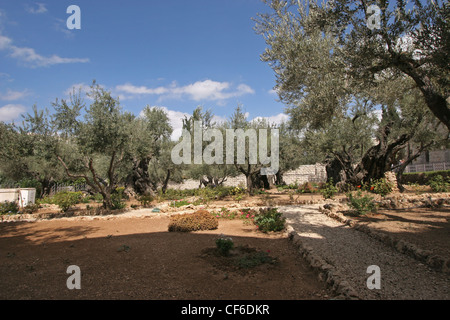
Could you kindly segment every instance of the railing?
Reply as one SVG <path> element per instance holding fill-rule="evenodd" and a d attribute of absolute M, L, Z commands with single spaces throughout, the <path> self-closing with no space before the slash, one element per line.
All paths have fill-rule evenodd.
<path fill-rule="evenodd" d="M 438 163 L 432 163 L 422 164 L 408 165 L 405 170 L 405 173 L 424 172 L 433 171 L 450 170 L 450 162 L 442 162 Z"/>
<path fill-rule="evenodd" d="M 87 184 L 76 184 L 74 185 L 62 183 L 57 183 L 51 187 L 50 194 L 50 195 L 54 195 L 56 193 L 63 191 L 86 191 L 88 187 Z"/>

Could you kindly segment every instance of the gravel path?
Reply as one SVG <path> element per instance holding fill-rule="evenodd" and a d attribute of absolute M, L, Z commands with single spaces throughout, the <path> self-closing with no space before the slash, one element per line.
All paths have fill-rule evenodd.
<path fill-rule="evenodd" d="M 299 207 L 280 207 L 279 211 L 283 213 L 294 241 L 298 245 L 300 250 L 318 270 L 322 271 L 321 277 L 339 291 L 347 292 L 346 296 L 367 300 L 375 299 L 392 300 L 402 300 L 419 299 L 432 300 L 441 299 L 446 300 L 450 299 L 450 277 L 443 273 L 435 271 L 411 257 L 405 255 L 359 231 L 353 229 L 323 214 L 318 211 L 319 204 Z M 368 273 L 367 268 L 372 265 L 380 267 L 380 289 L 369 289 L 367 285 L 367 279 L 373 275 L 373 271 Z"/>

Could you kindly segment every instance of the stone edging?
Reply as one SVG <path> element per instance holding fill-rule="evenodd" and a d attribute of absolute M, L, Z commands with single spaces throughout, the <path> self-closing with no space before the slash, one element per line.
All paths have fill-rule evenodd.
<path fill-rule="evenodd" d="M 434 255 L 431 251 L 422 249 L 413 244 L 403 240 L 395 238 L 389 235 L 375 230 L 359 222 L 336 212 L 336 205 L 328 205 L 318 207 L 320 212 L 336 220 L 357 230 L 365 233 L 371 237 L 393 248 L 399 252 L 410 256 L 421 262 L 426 264 L 435 270 L 448 274 L 450 274 L 450 259 L 446 259 L 438 255 Z"/>
<path fill-rule="evenodd" d="M 304 245 L 300 237 L 291 225 L 287 225 L 286 230 L 289 240 L 298 248 L 300 253 L 315 271 L 319 273 L 319 279 L 326 283 L 327 287 L 332 290 L 332 292 L 338 295 L 338 299 L 341 298 L 347 300 L 356 300 L 360 299 L 352 287 L 338 275 L 334 267 L 328 263 L 315 253 L 312 248 Z"/>

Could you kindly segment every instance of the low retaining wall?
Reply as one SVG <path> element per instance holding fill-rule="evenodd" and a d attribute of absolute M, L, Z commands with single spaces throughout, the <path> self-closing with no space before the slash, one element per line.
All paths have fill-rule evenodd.
<path fill-rule="evenodd" d="M 426 264 L 432 268 L 447 274 L 450 274 L 450 259 L 433 254 L 431 251 L 422 249 L 416 245 L 373 229 L 353 219 L 349 218 L 338 212 L 339 210 L 343 209 L 342 204 L 327 204 L 318 208 L 320 212 L 340 222 L 366 234 L 393 248 L 399 252 L 410 256 L 421 262 Z M 404 209 L 410 208 L 431 207 L 437 207 L 450 204 L 450 199 L 447 193 L 439 197 L 439 195 L 435 195 L 434 199 L 428 195 L 418 199 L 403 199 L 401 207 Z M 390 198 L 384 200 L 384 207 L 390 209 L 392 208 L 391 201 L 396 204 L 399 199 L 388 199 Z M 398 209 L 398 204 L 394 206 Z"/>
<path fill-rule="evenodd" d="M 343 280 L 337 273 L 334 267 L 328 263 L 315 253 L 313 249 L 304 245 L 299 236 L 292 226 L 288 225 L 286 230 L 290 241 L 296 246 L 302 256 L 319 275 L 320 280 L 326 283 L 327 287 L 334 293 L 338 295 L 337 299 L 342 298 L 346 300 L 356 300 L 360 299 L 354 290 L 347 281 Z"/>

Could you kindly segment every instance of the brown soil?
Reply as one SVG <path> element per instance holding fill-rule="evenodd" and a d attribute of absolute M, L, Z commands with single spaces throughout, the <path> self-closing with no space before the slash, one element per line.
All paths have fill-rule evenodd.
<path fill-rule="evenodd" d="M 82 220 L 78 218 L 49 220 L 36 222 L 12 222 L 0 224 L 0 299 L 213 299 L 268 299 L 293 300 L 329 299 L 330 294 L 283 234 L 266 235 L 256 231 L 254 226 L 245 225 L 242 220 L 221 220 L 217 230 L 186 233 L 168 232 L 169 218 L 124 218 L 116 217 L 110 219 Z M 230 264 L 234 255 L 228 257 L 217 257 L 213 250 L 217 236 L 222 233 L 232 237 L 234 244 L 265 253 L 277 263 L 267 263 L 251 268 L 240 268 Z M 69 276 L 66 272 L 69 265 L 78 265 L 81 271 L 81 290 L 69 290 L 65 284 Z"/>
<path fill-rule="evenodd" d="M 426 208 L 401 209 L 393 210 L 380 210 L 376 213 L 358 217 L 352 216 L 351 218 L 369 226 L 370 228 L 389 235 L 394 238 L 408 242 L 415 245 L 421 249 L 430 251 L 434 254 L 446 258 L 450 258 L 450 207 L 433 208 Z"/>
<path fill-rule="evenodd" d="M 283 233 L 265 234 L 257 231 L 255 227 L 240 220 L 220 220 L 218 230 L 184 233 L 168 232 L 169 217 L 150 217 L 140 218 L 117 215 L 112 217 L 96 217 L 90 220 L 78 217 L 27 222 L 0 222 L 0 299 L 178 299 L 209 299 L 236 300 L 259 299 L 296 300 L 331 299 L 332 295 Z M 396 210 L 380 210 L 377 214 L 352 218 L 397 238 L 405 240 L 442 257 L 450 257 L 450 207 L 435 208 L 423 208 Z M 258 196 L 241 200 L 240 206 L 297 204 L 321 201 L 321 194 L 304 194 L 291 196 L 274 192 L 267 196 Z M 237 249 L 228 257 L 218 256 L 215 250 L 215 240 L 220 233 L 232 237 Z M 251 252 L 263 253 L 272 259 L 268 262 L 249 268 L 238 267 L 235 262 Z M 65 284 L 69 276 L 66 272 L 69 265 L 78 265 L 81 270 L 81 290 L 69 290 Z M 213 203 L 218 206 L 231 207 L 237 203 L 231 199 Z M 57 208 L 49 207 L 40 209 L 39 213 L 57 212 Z M 85 209 L 86 205 L 82 203 L 77 209 Z M 338 195 L 335 199 L 342 198 L 346 195 Z"/>

